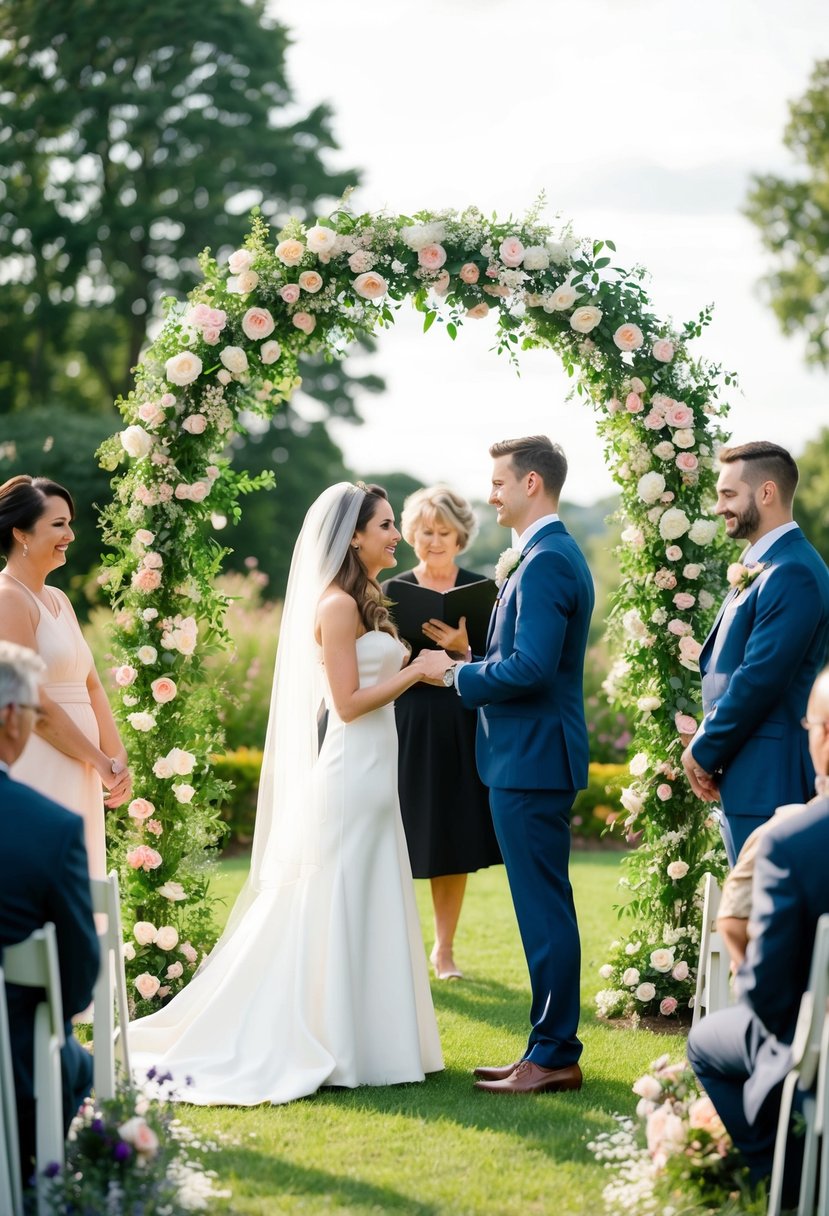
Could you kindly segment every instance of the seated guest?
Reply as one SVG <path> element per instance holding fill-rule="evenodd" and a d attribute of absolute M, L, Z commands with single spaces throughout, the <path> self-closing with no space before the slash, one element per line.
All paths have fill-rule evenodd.
<path fill-rule="evenodd" d="M 791 1066 L 791 1047 L 802 996 L 807 986 L 817 924 L 820 915 L 829 912 L 829 889 L 825 877 L 825 860 L 829 852 L 829 799 L 826 788 L 829 765 L 829 667 L 816 680 L 809 699 L 806 718 L 811 756 L 818 774 L 818 797 L 799 813 L 771 821 L 757 844 L 747 955 L 734 980 L 739 1003 L 703 1018 L 691 1032 L 687 1050 L 691 1065 L 714 1104 L 735 1145 L 750 1168 L 753 1182 L 767 1177 L 771 1170 L 782 1083 Z"/>
<path fill-rule="evenodd" d="M 9 770 L 23 750 L 40 709 L 38 685 L 45 666 L 33 651 L 10 643 L 0 642 L 0 831 L 4 843 L 0 855 L 0 949 L 23 941 L 48 921 L 56 924 L 66 1041 L 61 1053 L 65 1128 L 90 1090 L 92 1080 L 92 1056 L 72 1037 L 71 1016 L 88 1007 L 98 971 L 99 951 L 92 910 L 83 819 L 9 776 Z M 37 989 L 6 984 L 18 1118 L 22 1178 L 24 1186 L 31 1176 L 35 1145 L 35 1116 L 33 1062 L 34 1013 L 40 998 Z"/>

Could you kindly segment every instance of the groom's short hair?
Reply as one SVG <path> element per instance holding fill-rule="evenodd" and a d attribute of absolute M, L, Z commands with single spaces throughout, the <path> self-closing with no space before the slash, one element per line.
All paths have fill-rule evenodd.
<path fill-rule="evenodd" d="M 546 435 L 536 435 L 527 437 L 497 442 L 490 447 L 489 454 L 494 458 L 510 455 L 513 469 L 521 478 L 532 472 L 536 472 L 541 478 L 548 494 L 558 499 L 567 475 L 567 459 L 560 445 L 553 443 Z"/>
<path fill-rule="evenodd" d="M 728 464 L 743 460 L 744 464 L 744 479 L 753 489 L 766 480 L 773 481 L 779 489 L 781 499 L 786 506 L 790 506 L 793 500 L 799 477 L 797 465 L 790 453 L 783 447 L 769 441 L 753 441 L 741 445 L 721 448 L 717 456 L 721 464 Z"/>

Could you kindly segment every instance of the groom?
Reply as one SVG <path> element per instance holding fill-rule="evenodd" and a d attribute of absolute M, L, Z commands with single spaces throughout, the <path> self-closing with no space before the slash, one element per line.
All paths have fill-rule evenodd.
<path fill-rule="evenodd" d="M 481 779 L 489 788 L 493 821 L 506 868 L 530 975 L 532 994 L 530 1038 L 523 1059 L 503 1067 L 475 1069 L 477 1088 L 495 1093 L 536 1093 L 581 1088 L 582 1076 L 578 1061 L 583 1047 L 578 1039 L 580 943 L 568 867 L 570 844 L 570 812 L 577 790 L 587 785 L 588 739 L 583 707 L 583 665 L 594 595 L 592 580 L 583 555 L 558 518 L 558 503 L 568 466 L 562 449 L 542 435 L 496 443 L 489 449 L 494 461 L 490 502 L 496 507 L 498 523 L 519 533 L 518 547 L 493 611 L 485 659 L 479 662 L 452 663 L 444 651 L 422 653 L 429 679 L 454 687 L 466 706 L 478 708 L 477 761 Z"/>

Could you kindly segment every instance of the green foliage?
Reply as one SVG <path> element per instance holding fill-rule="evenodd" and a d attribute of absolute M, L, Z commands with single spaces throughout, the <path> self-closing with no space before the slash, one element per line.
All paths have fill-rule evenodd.
<path fill-rule="evenodd" d="M 795 504 L 796 517 L 805 534 L 821 555 L 829 563 L 829 428 L 824 428 L 817 437 L 808 443 L 798 458 L 800 479 Z"/>
<path fill-rule="evenodd" d="M 829 254 L 829 58 L 816 62 L 807 91 L 789 105 L 789 121 L 782 140 L 797 164 L 797 175 L 790 178 L 770 174 L 754 177 L 745 212 L 759 230 L 763 244 L 773 256 L 773 268 L 764 281 L 767 297 L 785 334 L 801 333 L 805 336 L 807 362 L 829 368 L 829 280 L 825 265 Z"/>

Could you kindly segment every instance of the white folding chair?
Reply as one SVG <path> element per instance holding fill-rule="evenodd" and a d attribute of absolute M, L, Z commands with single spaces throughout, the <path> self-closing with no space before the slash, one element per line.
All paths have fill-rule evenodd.
<path fill-rule="evenodd" d="M 44 989 L 44 1000 L 37 1005 L 34 1023 L 34 1081 L 36 1114 L 35 1157 L 39 1216 L 48 1216 L 49 1208 L 43 1171 L 52 1163 L 63 1166 L 65 1160 L 63 1122 L 62 1082 L 60 1052 L 65 1040 L 55 924 L 49 922 L 22 942 L 5 948 L 3 962 L 6 982 L 24 986 Z"/>
<path fill-rule="evenodd" d="M 127 1028 L 129 1019 L 121 924 L 119 888 L 117 873 L 113 869 L 106 879 L 90 879 L 93 908 L 99 919 L 106 916 L 106 927 L 98 932 L 100 951 L 100 968 L 93 995 L 94 1008 L 93 1019 L 94 1077 L 93 1084 L 97 1100 L 103 1100 L 115 1096 L 116 1064 L 126 1079 L 130 1077 Z"/>
<path fill-rule="evenodd" d="M 12 1064 L 4 974 L 0 967 L 0 1212 L 15 1216 L 22 1216 L 22 1189 L 19 1166 L 19 1150 L 15 1088 Z"/>
<path fill-rule="evenodd" d="M 726 1007 L 731 1003 L 730 978 L 730 956 L 723 937 L 717 930 L 717 918 L 722 891 L 712 873 L 707 873 L 704 880 L 702 924 L 695 1003 L 693 1012 L 692 1025 L 696 1024 L 701 1017 Z"/>
<path fill-rule="evenodd" d="M 796 1089 L 804 1094 L 802 1112 L 805 1124 L 798 1216 L 827 1216 L 829 1212 L 829 1167 L 826 1160 L 827 1092 L 827 1057 L 829 1050 L 829 914 L 825 914 L 818 920 L 808 988 L 802 997 L 792 1048 L 792 1067 L 784 1082 L 775 1146 L 767 1216 L 779 1216 L 781 1210 L 783 1179 L 791 1119 Z M 816 1208 L 815 1199 L 818 1177 L 818 1158 L 822 1155 L 819 1201 Z"/>

